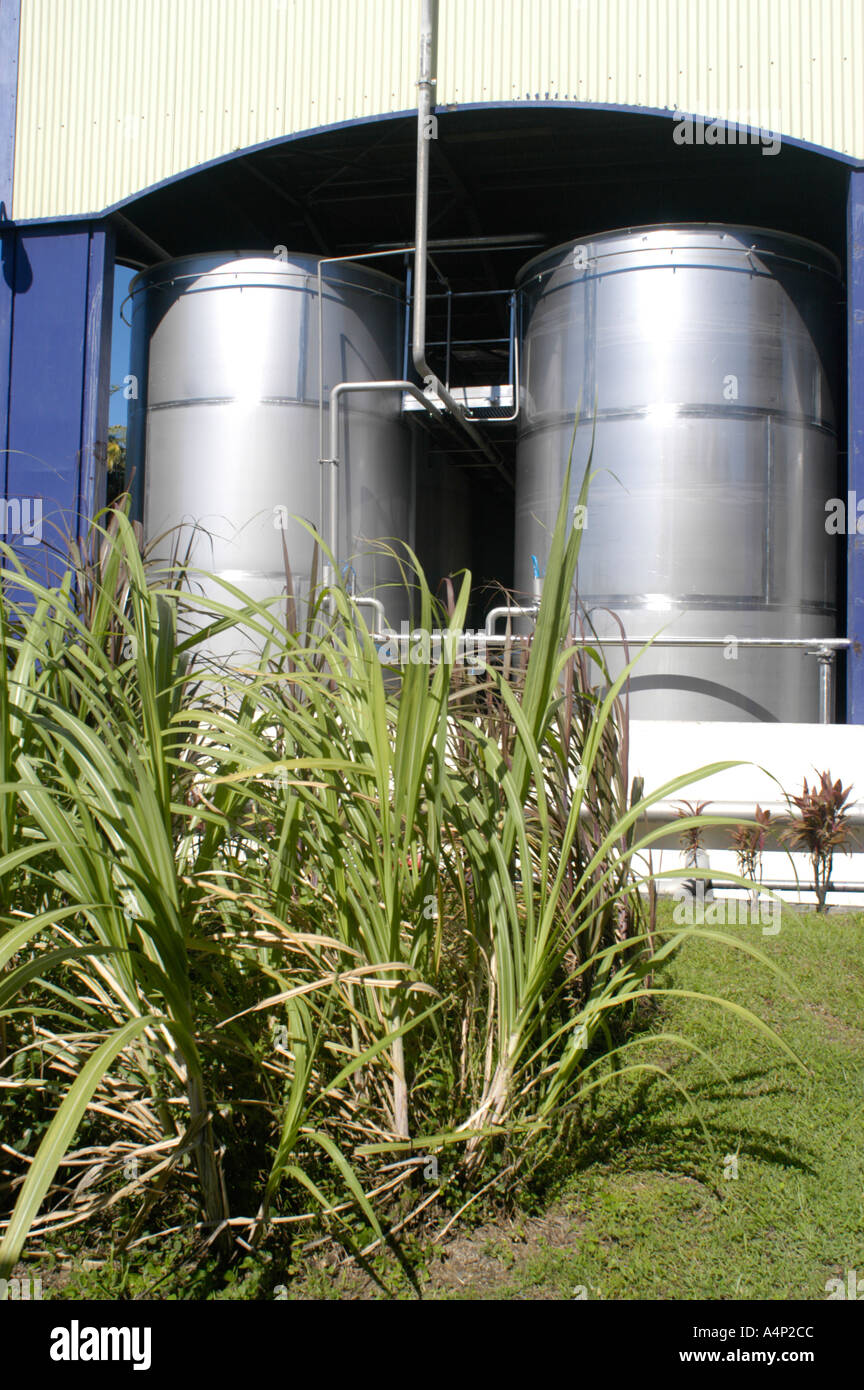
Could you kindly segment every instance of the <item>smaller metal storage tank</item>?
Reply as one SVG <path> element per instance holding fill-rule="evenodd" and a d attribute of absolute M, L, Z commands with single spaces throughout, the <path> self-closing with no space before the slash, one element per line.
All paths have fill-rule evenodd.
<path fill-rule="evenodd" d="M 814 721 L 818 718 L 817 662 L 802 652 L 736 648 L 732 638 L 827 638 L 837 635 L 837 541 L 826 533 L 826 500 L 838 494 L 836 389 L 839 287 L 837 262 L 823 247 L 776 231 L 719 225 L 682 225 L 609 231 L 547 252 L 524 267 L 518 279 L 523 327 L 523 397 L 517 460 L 515 583 L 520 593 L 531 594 L 534 555 L 542 572 L 572 446 L 574 502 L 596 427 L 587 515 L 578 570 L 579 598 L 603 635 L 619 634 L 611 612 L 620 616 L 628 636 L 729 638 L 726 648 L 653 648 L 642 657 L 632 679 L 632 714 L 641 718 Z M 620 670 L 620 653 L 606 647 L 609 666 Z"/>
<path fill-rule="evenodd" d="M 191 566 L 220 576 L 254 599 L 281 594 L 285 586 L 283 536 L 298 598 L 308 594 L 313 540 L 293 516 L 304 518 L 326 536 L 326 484 L 318 459 L 328 451 L 329 390 L 338 382 L 401 378 L 404 313 L 401 284 L 376 270 L 346 262 L 324 267 L 324 438 L 319 435 L 318 257 L 292 254 L 285 260 L 250 252 L 190 256 L 155 266 L 132 281 L 132 369 L 140 390 L 130 412 L 129 462 L 135 467 L 146 540 L 152 541 L 182 524 L 183 548 L 192 536 Z M 408 431 L 400 420 L 401 393 L 353 393 L 340 403 L 339 563 L 355 568 L 357 593 L 373 593 L 384 602 L 389 621 L 397 626 L 409 612 L 398 564 L 370 546 L 371 541 L 413 540 L 412 460 Z M 198 581 L 202 591 L 230 603 L 223 589 Z M 168 556 L 177 536 L 165 536 L 158 554 Z M 220 644 L 219 655 L 239 654 L 235 646 Z"/>

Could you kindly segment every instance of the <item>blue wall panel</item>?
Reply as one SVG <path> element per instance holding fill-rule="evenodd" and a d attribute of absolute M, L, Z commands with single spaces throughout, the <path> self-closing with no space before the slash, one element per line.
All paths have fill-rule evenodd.
<path fill-rule="evenodd" d="M 0 451 L 0 481 L 5 493 L 8 439 L 9 386 L 10 380 L 14 267 L 17 237 L 12 225 L 0 223 L 0 294 Z"/>
<path fill-rule="evenodd" d="M 62 237 L 39 231 L 18 236 L 15 273 L 6 499 L 19 498 L 23 507 L 31 504 L 29 498 L 42 507 L 43 561 L 52 550 L 62 555 L 66 533 L 78 531 L 79 465 L 83 389 L 89 237 L 81 234 Z M 21 541 L 14 544 L 23 559 L 33 547 Z"/>
<path fill-rule="evenodd" d="M 864 501 L 864 169 L 850 172 L 848 205 L 847 276 L 848 336 L 848 491 L 856 494 L 859 502 Z M 847 659 L 847 722 L 859 724 L 864 723 L 864 535 L 857 532 L 857 521 L 864 525 L 864 515 L 858 517 L 850 507 L 847 511 L 848 546 L 847 555 L 847 636 L 854 642 Z"/>
<path fill-rule="evenodd" d="M 17 101 L 18 67 L 20 24 L 20 0 L 0 0 L 0 199 L 6 216 L 12 208 Z"/>
<path fill-rule="evenodd" d="M 102 503 L 108 396 L 107 370 L 110 330 L 112 238 L 103 226 L 86 224 L 75 228 L 31 227 L 4 235 L 10 244 L 5 263 L 6 278 L 0 298 L 0 397 L 8 383 L 8 406 L 5 424 L 6 457 L 4 503 L 0 526 L 7 532 L 16 515 L 9 504 L 30 522 L 31 535 L 5 536 L 34 575 L 57 578 L 64 568 L 67 537 L 80 537 L 92 512 Z M 33 544 L 33 523 L 41 507 L 41 545 Z"/>

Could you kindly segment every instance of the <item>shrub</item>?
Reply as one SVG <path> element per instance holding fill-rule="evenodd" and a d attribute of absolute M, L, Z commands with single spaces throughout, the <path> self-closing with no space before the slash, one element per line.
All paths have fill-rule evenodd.
<path fill-rule="evenodd" d="M 762 856 L 768 831 L 771 827 L 772 817 L 770 811 L 762 809 L 757 803 L 754 814 L 754 823 L 747 822 L 741 823 L 734 827 L 731 836 L 737 859 L 740 876 L 755 882 L 761 882 L 762 872 Z M 753 896 L 758 896 L 758 890 L 752 889 Z"/>
<path fill-rule="evenodd" d="M 803 849 L 811 856 L 818 912 L 825 912 L 834 854 L 838 849 L 847 852 L 846 845 L 849 838 L 847 802 L 852 790 L 851 786 L 844 789 L 840 780 L 832 783 L 830 771 L 819 773 L 819 786 L 809 787 L 805 777 L 800 796 L 786 796 L 787 802 L 798 810 L 799 818 L 791 817 L 781 837 L 794 849 Z"/>
<path fill-rule="evenodd" d="M 676 817 L 680 820 L 688 822 L 682 828 L 679 837 L 680 842 L 687 855 L 693 857 L 703 847 L 704 837 L 704 828 L 702 819 L 707 806 L 711 804 L 705 800 L 695 803 L 682 800 L 676 812 Z"/>

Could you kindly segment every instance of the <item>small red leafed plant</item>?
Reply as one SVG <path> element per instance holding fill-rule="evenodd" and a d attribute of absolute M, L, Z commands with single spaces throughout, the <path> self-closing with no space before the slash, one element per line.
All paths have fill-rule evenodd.
<path fill-rule="evenodd" d="M 770 811 L 763 810 L 757 803 L 754 814 L 754 823 L 741 823 L 731 831 L 731 838 L 736 855 L 741 876 L 752 881 L 761 881 L 761 862 L 767 834 L 771 827 L 772 816 Z"/>
<path fill-rule="evenodd" d="M 813 865 L 814 885 L 817 898 L 817 912 L 825 912 L 835 851 L 851 852 L 846 848 L 849 837 L 847 802 L 852 790 L 851 786 L 844 789 L 840 780 L 832 783 L 830 771 L 819 773 L 820 785 L 809 787 L 805 777 L 802 792 L 799 796 L 786 796 L 787 804 L 798 809 L 799 817 L 791 816 L 782 836 L 792 849 L 804 850 L 809 854 Z"/>
<path fill-rule="evenodd" d="M 680 833 L 679 840 L 687 856 L 693 856 L 702 848 L 704 833 L 704 829 L 701 823 L 685 827 Z M 675 815 L 679 819 L 688 819 L 702 816 L 710 802 L 702 801 L 694 803 L 687 801 L 681 801 Z"/>

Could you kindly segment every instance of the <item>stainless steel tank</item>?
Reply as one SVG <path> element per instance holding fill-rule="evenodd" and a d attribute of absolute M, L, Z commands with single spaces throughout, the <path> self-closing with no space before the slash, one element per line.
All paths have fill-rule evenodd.
<path fill-rule="evenodd" d="M 284 540 L 298 598 L 308 595 L 313 541 L 295 515 L 327 534 L 326 492 L 318 459 L 329 452 L 325 409 L 323 449 L 319 431 L 318 257 L 294 254 L 284 260 L 257 253 L 216 253 L 182 258 L 156 266 L 132 281 L 132 371 L 138 382 L 138 399 L 130 403 L 130 461 L 136 468 L 145 537 L 149 542 L 180 526 L 183 546 L 191 539 L 193 568 L 220 576 L 254 599 L 279 595 L 285 590 Z M 400 420 L 400 393 L 353 393 L 340 403 L 339 564 L 355 571 L 357 593 L 373 593 L 385 603 L 388 620 L 397 626 L 409 611 L 397 563 L 373 548 L 376 540 L 413 542 L 412 458 L 408 433 Z M 339 263 L 324 267 L 324 401 L 337 382 L 401 378 L 404 310 L 401 286 L 387 275 L 357 264 Z M 220 655 L 237 654 L 235 632 L 214 647 Z M 199 578 L 199 590 L 231 603 L 223 589 Z M 157 547 L 166 557 L 177 537 L 175 532 Z"/>
<path fill-rule="evenodd" d="M 617 230 L 553 249 L 525 265 L 518 279 L 523 329 L 523 399 L 517 461 L 515 582 L 521 593 L 531 593 L 534 555 L 542 572 L 572 444 L 574 502 L 590 454 L 592 474 L 578 570 L 578 596 L 601 635 L 619 632 L 608 610 L 619 615 L 627 635 L 728 638 L 722 649 L 650 649 L 633 672 L 631 713 L 640 718 L 815 721 L 818 714 L 817 662 L 803 653 L 736 647 L 736 637 L 815 638 L 837 636 L 836 540 L 826 533 L 826 500 L 838 494 L 837 431 L 838 262 L 824 249 L 800 238 L 760 229 L 700 224 Z M 609 665 L 620 670 L 620 652 L 606 647 Z"/>

